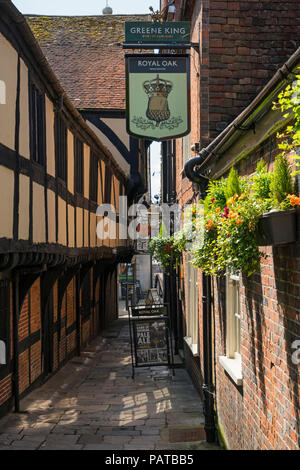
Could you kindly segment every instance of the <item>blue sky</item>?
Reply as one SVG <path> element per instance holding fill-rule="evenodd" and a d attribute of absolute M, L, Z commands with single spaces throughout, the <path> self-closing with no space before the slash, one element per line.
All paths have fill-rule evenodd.
<path fill-rule="evenodd" d="M 102 14 L 102 10 L 106 5 L 106 0 L 47 0 L 12 0 L 15 5 L 22 13 L 27 14 L 62 15 L 97 15 Z M 155 10 L 159 9 L 160 0 L 130 0 L 126 1 L 122 0 L 108 0 L 108 4 L 113 8 L 113 14 L 131 14 L 136 13 L 138 14 L 149 13 L 149 6 L 152 6 Z"/>

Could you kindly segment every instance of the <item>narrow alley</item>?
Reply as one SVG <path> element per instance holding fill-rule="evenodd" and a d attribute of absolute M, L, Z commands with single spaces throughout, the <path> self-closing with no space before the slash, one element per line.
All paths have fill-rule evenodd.
<path fill-rule="evenodd" d="M 132 375 L 128 320 L 123 317 L 118 320 L 83 351 L 80 357 L 75 357 L 52 378 L 21 401 L 21 413 L 17 414 L 11 412 L 0 420 L 0 450 L 173 450 L 220 449 L 215 445 L 205 443 L 204 420 L 201 401 L 185 369 L 181 368 L 175 369 L 175 377 L 168 368 L 156 367 L 137 368 L 134 381 Z"/>

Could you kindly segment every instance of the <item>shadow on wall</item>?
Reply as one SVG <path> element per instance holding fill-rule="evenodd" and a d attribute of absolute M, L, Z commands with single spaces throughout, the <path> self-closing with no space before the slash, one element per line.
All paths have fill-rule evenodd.
<path fill-rule="evenodd" d="M 286 371 L 288 374 L 288 379 L 285 384 L 281 385 L 282 389 L 286 391 L 293 407 L 289 410 L 286 403 L 283 405 L 285 409 L 284 422 L 282 433 L 294 437 L 295 446 L 300 447 L 300 413 L 299 406 L 300 402 L 299 391 L 299 364 L 293 362 L 293 342 L 300 339 L 300 323 L 299 318 L 300 298 L 300 275 L 299 271 L 300 265 L 299 261 L 300 255 L 300 243 L 295 243 L 291 245 L 283 247 L 275 247 L 273 250 L 274 261 L 275 281 L 277 292 L 278 307 L 280 322 L 278 334 L 283 340 L 278 346 L 285 353 L 286 363 Z"/>
<path fill-rule="evenodd" d="M 224 277 L 218 277 L 216 278 L 217 288 L 218 306 L 219 317 L 220 323 L 221 337 L 222 343 L 224 340 L 224 344 L 222 344 L 222 348 L 225 353 L 226 349 L 225 342 L 227 333 L 226 324 L 226 278 Z"/>
<path fill-rule="evenodd" d="M 257 390 L 255 394 L 260 390 L 259 398 L 261 398 L 265 414 L 267 413 L 266 387 L 265 368 L 263 362 L 264 354 L 263 345 L 268 341 L 266 333 L 266 329 L 264 307 L 266 302 L 263 293 L 261 273 L 256 273 L 249 277 L 243 276 L 243 283 L 245 287 L 246 310 L 248 325 L 248 329 L 250 340 L 250 359 L 252 363 L 252 374 L 250 371 L 250 366 L 248 370 L 251 374 L 250 378 L 251 382 L 255 384 Z M 271 394 L 272 400 L 274 400 L 274 393 Z"/>

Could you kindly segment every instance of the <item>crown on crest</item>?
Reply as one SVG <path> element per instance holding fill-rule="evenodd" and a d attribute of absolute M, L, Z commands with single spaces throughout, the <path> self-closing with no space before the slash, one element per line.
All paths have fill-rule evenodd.
<path fill-rule="evenodd" d="M 155 79 L 146 81 L 143 83 L 143 87 L 145 91 L 149 97 L 156 95 L 156 96 L 160 96 L 167 97 L 171 91 L 173 87 L 173 85 L 171 81 L 165 80 L 161 78 L 160 78 L 158 74 Z"/>
<path fill-rule="evenodd" d="M 157 10 L 156 12 L 153 8 L 154 7 L 149 7 L 149 9 L 152 13 L 151 14 L 152 22 L 158 22 L 162 23 L 163 21 L 164 15 L 167 9 L 167 7 L 166 7 L 161 11 Z"/>

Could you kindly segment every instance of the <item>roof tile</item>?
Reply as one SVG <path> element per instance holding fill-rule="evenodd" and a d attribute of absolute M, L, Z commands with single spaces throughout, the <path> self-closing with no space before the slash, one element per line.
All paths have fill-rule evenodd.
<path fill-rule="evenodd" d="M 150 15 L 122 15 L 80 16 L 55 16 L 25 15 L 26 19 L 41 47 L 46 58 L 72 102 L 77 108 L 90 109 L 125 109 L 125 63 L 124 56 L 125 52 L 122 47 L 116 44 L 124 42 L 125 21 L 150 21 Z"/>

